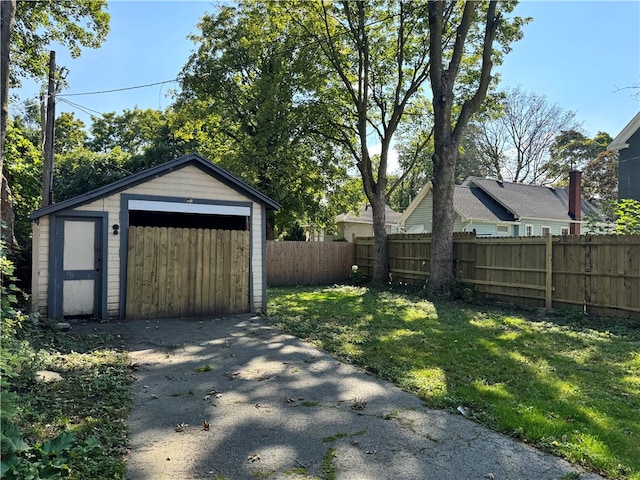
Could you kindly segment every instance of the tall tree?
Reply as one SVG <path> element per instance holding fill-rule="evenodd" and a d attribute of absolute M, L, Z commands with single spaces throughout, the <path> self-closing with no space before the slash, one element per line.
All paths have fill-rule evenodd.
<path fill-rule="evenodd" d="M 55 147 L 57 153 L 67 153 L 84 147 L 88 140 L 88 136 L 84 122 L 82 120 L 76 119 L 73 113 L 63 112 L 55 120 Z"/>
<path fill-rule="evenodd" d="M 583 170 L 582 183 L 582 191 L 586 198 L 592 203 L 602 209 L 607 216 L 614 217 L 610 207 L 616 202 L 618 195 L 618 155 L 608 150 L 597 153 L 597 156 L 587 163 Z"/>
<path fill-rule="evenodd" d="M 476 150 L 482 155 L 480 162 L 489 167 L 491 175 L 501 180 L 532 184 L 545 184 L 552 183 L 560 177 L 549 161 L 549 152 L 556 137 L 564 131 L 573 131 L 577 126 L 574 113 L 563 109 L 558 104 L 550 104 L 544 96 L 524 91 L 519 87 L 506 92 L 499 106 L 501 110 L 498 116 L 479 119 L 474 126 L 478 133 L 475 137 Z"/>
<path fill-rule="evenodd" d="M 568 184 L 568 175 L 571 170 L 584 170 L 586 166 L 600 154 L 604 152 L 613 139 L 606 133 L 600 131 L 592 140 L 579 130 L 573 129 L 571 130 L 563 130 L 555 137 L 549 148 L 549 160 L 542 166 L 547 180 L 559 185 L 564 185 Z"/>
<path fill-rule="evenodd" d="M 385 209 L 389 192 L 388 166 L 390 147 L 411 101 L 419 102 L 425 93 L 423 87 L 429 76 L 427 8 L 424 2 L 380 0 L 371 2 L 358 1 L 322 2 L 289 2 L 285 4 L 291 18 L 306 34 L 309 42 L 317 46 L 321 53 L 327 79 L 326 89 L 318 94 L 323 102 L 340 104 L 342 113 L 327 119 L 324 132 L 328 139 L 345 146 L 361 176 L 365 193 L 372 208 L 374 241 L 374 262 L 372 280 L 375 284 L 387 282 L 389 270 L 385 224 Z M 379 160 L 373 161 L 372 146 L 380 147 Z"/>
<path fill-rule="evenodd" d="M 311 47 L 301 43 L 281 16 L 280 4 L 270 2 L 240 2 L 234 6 L 222 6 L 216 14 L 204 16 L 199 25 L 201 33 L 193 37 L 199 48 L 190 58 L 182 73 L 182 93 L 176 106 L 182 121 L 181 136 L 197 140 L 201 151 L 236 175 L 278 201 L 284 207 L 268 220 L 268 235 L 291 228 L 297 223 L 325 224 L 341 192 L 340 186 L 348 179 L 341 149 L 317 137 L 320 119 L 328 116 L 328 106 L 318 103 L 312 92 L 322 89 L 325 82 Z"/>
<path fill-rule="evenodd" d="M 133 173 L 127 167 L 127 163 L 132 157 L 117 147 L 107 152 L 93 152 L 85 148 L 81 147 L 69 152 L 61 153 L 56 156 L 54 180 L 54 191 L 59 202 L 87 192 L 121 179 Z"/>
<path fill-rule="evenodd" d="M 16 7 L 16 0 L 0 1 L 0 124 L 0 235 L 4 240 L 6 236 L 9 243 L 13 243 L 14 237 L 12 227 L 14 221 L 13 217 L 12 196 L 4 165 L 4 151 L 9 115 L 9 82 L 10 76 L 9 72 L 10 60 L 10 37 L 14 22 Z"/>
<path fill-rule="evenodd" d="M 41 133 L 38 124 L 31 123 L 23 117 L 16 117 L 10 121 L 7 129 L 5 173 L 12 184 L 13 211 L 15 212 L 15 238 L 18 245 L 27 245 L 31 235 L 31 222 L 28 217 L 32 211 L 39 208 L 42 191 L 41 187 L 42 173 L 42 154 L 40 137 Z"/>
<path fill-rule="evenodd" d="M 0 171 L 4 172 L 3 168 L 4 156 L 3 152 L 9 113 L 9 83 L 10 75 L 9 71 L 10 61 L 10 38 L 13 27 L 16 9 L 16 0 L 8 0 L 6 1 L 0 1 L 0 103 L 1 107 L 0 114 Z M 3 191 L 4 189 L 4 174 L 2 175 Z"/>
<path fill-rule="evenodd" d="M 74 58 L 79 56 L 83 47 L 96 48 L 104 41 L 109 30 L 109 15 L 105 12 L 107 0 L 76 0 L 72 2 L 51 1 L 1 0 L 0 5 L 1 20 L 0 77 L 0 95 L 2 102 L 2 113 L 0 117 L 0 165 L 3 177 L 2 186 L 2 210 L 11 209 L 9 192 L 10 188 L 9 182 L 5 181 L 2 150 L 5 146 L 6 130 L 8 123 L 9 88 L 20 85 L 20 79 L 26 77 L 43 80 L 48 66 L 48 50 L 54 42 L 69 50 Z"/>
<path fill-rule="evenodd" d="M 428 1 L 429 23 L 429 52 L 431 59 L 430 77 L 434 118 L 433 230 L 431 248 L 430 274 L 428 288 L 434 294 L 449 295 L 455 282 L 453 271 L 453 227 L 454 219 L 453 196 L 456 164 L 460 145 L 464 131 L 472 115 L 480 109 L 489 89 L 493 64 L 502 62 L 502 52 L 494 49 L 494 43 L 499 43 L 504 51 L 508 51 L 508 45 L 521 37 L 520 28 L 524 21 L 517 17 L 510 21 L 503 15 L 513 10 L 515 2 L 454 2 Z M 470 66 L 476 67 L 476 76 L 461 89 L 465 77 L 471 73 Z"/>

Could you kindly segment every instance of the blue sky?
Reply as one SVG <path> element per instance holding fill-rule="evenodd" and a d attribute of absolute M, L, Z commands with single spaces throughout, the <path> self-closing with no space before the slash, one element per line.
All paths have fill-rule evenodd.
<path fill-rule="evenodd" d="M 524 28 L 524 39 L 513 45 L 513 50 L 498 69 L 504 87 L 520 86 L 525 90 L 546 96 L 549 102 L 576 113 L 576 117 L 589 135 L 604 131 L 615 137 L 640 109 L 640 90 L 622 89 L 640 83 L 640 1 L 541 1 L 525 0 L 514 10 L 517 15 L 534 17 L 533 21 Z M 195 46 L 186 36 L 197 31 L 196 24 L 205 12 L 214 13 L 216 3 L 211 1 L 114 1 L 109 4 L 111 31 L 101 49 L 85 50 L 79 59 L 72 59 L 62 50 L 57 50 L 57 64 L 67 66 L 69 88 L 61 93 L 72 94 L 116 89 L 154 83 L 176 78 Z M 63 97 L 90 112 L 118 112 L 135 107 L 161 109 L 170 105 L 169 90 L 177 87 L 176 82 L 121 92 Z M 56 112 L 75 111 L 77 117 L 89 124 L 90 115 L 59 100 Z M 38 87 L 25 81 L 25 87 L 19 91 L 21 101 L 37 94 Z"/>

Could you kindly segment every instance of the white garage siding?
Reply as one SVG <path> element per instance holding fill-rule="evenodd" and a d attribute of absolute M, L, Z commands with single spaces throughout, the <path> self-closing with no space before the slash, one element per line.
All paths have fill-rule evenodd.
<path fill-rule="evenodd" d="M 47 306 L 48 284 L 49 270 L 48 265 L 49 243 L 49 217 L 42 217 L 33 223 L 32 230 L 33 245 L 32 260 L 32 304 L 41 306 L 35 310 L 45 316 L 47 315 Z"/>
<path fill-rule="evenodd" d="M 107 305 L 107 316 L 112 317 L 121 316 L 120 310 L 122 306 L 120 295 L 122 290 L 120 283 L 122 258 L 127 253 L 121 251 L 122 245 L 123 232 L 119 231 L 118 236 L 113 234 L 113 224 L 125 227 L 129 223 L 126 217 L 121 217 L 122 195 L 169 201 L 174 200 L 180 204 L 189 203 L 203 203 L 227 205 L 236 203 L 250 206 L 251 215 L 250 220 L 251 241 L 250 306 L 252 311 L 263 311 L 266 300 L 264 293 L 266 284 L 264 266 L 266 222 L 265 216 L 266 208 L 278 208 L 278 204 L 263 196 L 268 203 L 262 203 L 251 198 L 260 198 L 261 194 L 240 183 L 239 190 L 224 183 L 226 171 L 219 180 L 215 171 L 211 174 L 196 165 L 209 162 L 196 155 L 183 158 L 196 162 L 181 164 L 164 174 L 152 176 L 139 183 L 112 194 L 106 191 L 104 196 L 74 206 L 72 198 L 70 206 L 64 210 L 62 204 L 58 210 L 60 215 L 70 211 L 107 213 L 107 220 L 104 227 L 107 231 L 106 259 L 107 277 L 106 285 Z M 34 255 L 32 260 L 33 268 L 32 288 L 34 309 L 46 315 L 49 291 L 49 235 L 50 215 L 34 213 L 33 237 Z M 248 195 L 243 194 L 242 188 L 248 189 Z M 167 163 L 177 164 L 181 159 Z"/>

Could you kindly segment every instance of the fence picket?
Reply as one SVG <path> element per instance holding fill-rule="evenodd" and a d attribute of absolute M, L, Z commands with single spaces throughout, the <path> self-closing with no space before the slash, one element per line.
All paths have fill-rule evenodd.
<path fill-rule="evenodd" d="M 599 315 L 640 317 L 640 235 L 624 236 L 561 236 L 557 237 L 477 238 L 472 234 L 455 234 L 454 239 L 454 272 L 458 281 L 473 285 L 476 293 L 486 297 L 532 306 L 576 309 Z M 393 282 L 413 284 L 423 283 L 428 279 L 430 250 L 430 234 L 408 235 L 388 235 L 390 271 Z M 373 260 L 372 237 L 356 238 L 355 263 L 366 277 L 371 275 Z"/>
<path fill-rule="evenodd" d="M 324 284 L 341 283 L 349 280 L 351 273 L 351 268 L 355 263 L 355 244 L 348 242 L 299 242 L 267 241 L 267 282 L 269 286 L 287 286 L 311 284 Z"/>

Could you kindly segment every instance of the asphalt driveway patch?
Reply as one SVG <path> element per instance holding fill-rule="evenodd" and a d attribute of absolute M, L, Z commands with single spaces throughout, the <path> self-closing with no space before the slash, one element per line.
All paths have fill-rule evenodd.
<path fill-rule="evenodd" d="M 569 463 L 489 430 L 457 414 L 426 408 L 419 398 L 340 361 L 297 338 L 282 333 L 259 316 L 242 315 L 224 318 L 144 320 L 74 325 L 76 331 L 111 333 L 117 344 L 129 353 L 134 370 L 133 407 L 128 422 L 131 453 L 126 460 L 129 480 L 250 479 L 255 478 L 282 479 L 441 479 L 521 479 L 554 480 L 580 475 L 581 480 L 604 478 L 573 467 Z"/>

